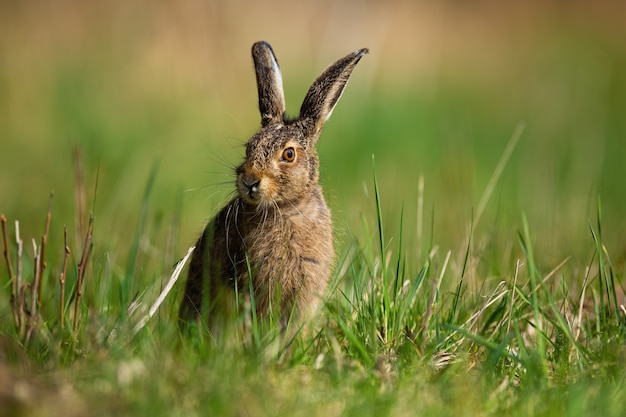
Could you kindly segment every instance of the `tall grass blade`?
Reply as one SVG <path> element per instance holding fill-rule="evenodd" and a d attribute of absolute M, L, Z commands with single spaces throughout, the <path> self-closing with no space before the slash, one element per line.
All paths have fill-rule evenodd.
<path fill-rule="evenodd" d="M 488 202 L 511 156 L 525 129 L 525 124 L 520 122 L 516 127 L 489 181 L 479 201 L 476 212 L 476 215 L 473 222 L 477 225 L 480 220 Z"/>
<path fill-rule="evenodd" d="M 377 221 L 379 238 L 379 244 L 382 280 L 382 285 L 381 289 L 382 293 L 382 318 L 383 340 L 386 345 L 388 339 L 390 304 L 389 290 L 385 250 L 385 242 L 383 224 L 382 209 L 378 184 L 374 156 L 372 156 L 372 161 L 374 185 L 375 192 L 376 208 Z"/>
<path fill-rule="evenodd" d="M 619 320 L 619 308 L 617 300 L 617 296 L 613 271 L 609 256 L 604 245 L 602 235 L 602 208 L 600 195 L 597 199 L 597 223 L 598 235 L 595 239 L 598 255 L 599 270 L 600 276 L 600 281 L 604 283 L 607 298 L 609 313 L 613 313 L 614 318 L 617 323 Z M 604 311 L 603 307 L 600 311 Z M 608 265 L 608 272 L 607 269 L 607 263 Z"/>
<path fill-rule="evenodd" d="M 402 205 L 400 215 L 400 224 L 398 236 L 398 242 L 397 257 L 396 268 L 394 292 L 394 302 L 396 297 L 397 297 L 400 291 L 401 287 L 403 283 L 402 269 L 403 253 L 403 228 L 404 208 Z"/>
<path fill-rule="evenodd" d="M 147 323 L 154 315 L 165 299 L 177 281 L 180 274 L 190 256 L 195 248 L 196 247 L 192 246 L 188 250 L 186 254 L 180 262 L 176 266 L 169 280 L 166 285 L 153 304 L 150 308 L 148 312 L 140 321 L 135 327 L 133 333 L 136 335 Z"/>
<path fill-rule="evenodd" d="M 533 289 L 542 284 L 538 280 L 539 274 L 536 268 L 528 224 L 526 216 L 522 213 L 523 233 L 518 233 L 518 237 L 526 258 L 531 286 Z M 543 317 L 540 308 L 538 296 L 538 292 L 531 290 L 530 297 L 530 302 L 533 314 L 533 325 L 540 334 L 545 334 L 542 323 Z M 540 366 L 541 378 L 547 378 L 548 374 L 547 364 L 545 339 L 539 335 L 537 338 L 537 353 L 540 360 Z"/>
<path fill-rule="evenodd" d="M 155 181 L 159 167 L 158 161 L 153 164 L 144 192 L 142 200 L 142 204 L 138 221 L 133 240 L 130 249 L 124 278 L 120 288 L 122 305 L 128 304 L 130 293 L 131 295 L 134 280 L 132 279 L 135 274 L 140 245 L 144 234 L 149 217 L 150 201 Z"/>
<path fill-rule="evenodd" d="M 427 263 L 419 272 L 415 278 L 413 279 L 409 288 L 403 299 L 397 300 L 396 315 L 396 328 L 399 330 L 404 322 L 405 318 L 409 312 L 415 301 L 415 298 L 423 282 L 425 277 L 428 270 L 429 264 Z"/>
<path fill-rule="evenodd" d="M 416 237 L 417 241 L 416 246 L 417 259 L 421 264 L 422 260 L 423 230 L 424 189 L 424 176 L 420 175 L 418 179 L 418 189 L 417 212 L 417 216 Z"/>

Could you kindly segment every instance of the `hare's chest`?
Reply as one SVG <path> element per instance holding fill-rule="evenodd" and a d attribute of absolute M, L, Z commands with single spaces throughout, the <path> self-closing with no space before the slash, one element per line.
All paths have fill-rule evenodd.
<path fill-rule="evenodd" d="M 273 227 L 265 227 L 261 224 L 249 231 L 243 240 L 247 255 L 254 264 L 270 264 L 276 269 L 283 269 L 283 265 L 295 256 L 297 256 L 300 249 L 300 245 L 304 237 L 302 231 L 299 226 L 294 224 L 290 221 L 284 221 L 279 224 L 274 223 Z"/>
<path fill-rule="evenodd" d="M 303 212 L 289 217 L 283 216 L 280 222 L 276 222 L 270 227 L 260 224 L 248 233 L 244 238 L 248 259 L 256 266 L 273 274 L 284 274 L 288 273 L 302 275 L 302 261 L 318 263 L 325 261 L 324 253 L 332 251 L 332 232 L 329 221 L 320 221 L 320 212 L 313 216 Z M 324 216 L 330 217 L 325 206 Z"/>

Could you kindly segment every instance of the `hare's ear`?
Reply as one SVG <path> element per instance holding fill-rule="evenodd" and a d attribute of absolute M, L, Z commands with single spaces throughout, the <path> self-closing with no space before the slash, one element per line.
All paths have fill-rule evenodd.
<path fill-rule="evenodd" d="M 282 122 L 285 111 L 285 103 L 281 73 L 277 59 L 270 45 L 263 40 L 254 44 L 252 48 L 252 52 L 255 68 L 258 92 L 259 107 L 262 126 L 266 126 L 272 123 Z"/>
<path fill-rule="evenodd" d="M 356 51 L 340 59 L 326 69 L 315 81 L 311 86 L 304 100 L 300 110 L 300 120 L 304 121 L 306 126 L 311 129 L 311 133 L 316 134 L 320 132 L 325 122 L 331 115 L 334 108 L 342 94 L 353 70 L 362 57 L 370 51 L 366 48 Z"/>

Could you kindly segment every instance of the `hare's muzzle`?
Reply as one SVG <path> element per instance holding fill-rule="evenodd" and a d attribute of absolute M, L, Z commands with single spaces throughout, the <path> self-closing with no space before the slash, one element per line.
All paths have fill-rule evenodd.
<path fill-rule="evenodd" d="M 238 188 L 240 193 L 248 202 L 257 204 L 260 199 L 261 185 L 261 178 L 260 178 L 252 173 L 247 173 L 239 176 L 238 184 Z"/>

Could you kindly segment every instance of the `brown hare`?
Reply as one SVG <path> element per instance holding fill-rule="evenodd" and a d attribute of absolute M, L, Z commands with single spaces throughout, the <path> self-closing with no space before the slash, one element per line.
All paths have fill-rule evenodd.
<path fill-rule="evenodd" d="M 252 48 L 258 92 L 261 128 L 247 143 L 244 162 L 236 169 L 236 195 L 205 228 L 196 245 L 189 268 L 187 284 L 179 314 L 181 321 L 208 320 L 209 328 L 234 317 L 238 295 L 245 295 L 259 317 L 276 314 L 283 330 L 291 320 L 302 322 L 314 314 L 327 288 L 334 256 L 331 215 L 319 184 L 319 160 L 315 147 L 325 122 L 330 116 L 342 93 L 355 66 L 369 50 L 360 49 L 342 58 L 327 68 L 313 83 L 303 101 L 298 118 L 293 120 L 286 117 L 281 71 L 271 46 L 265 42 L 256 42 Z"/>

